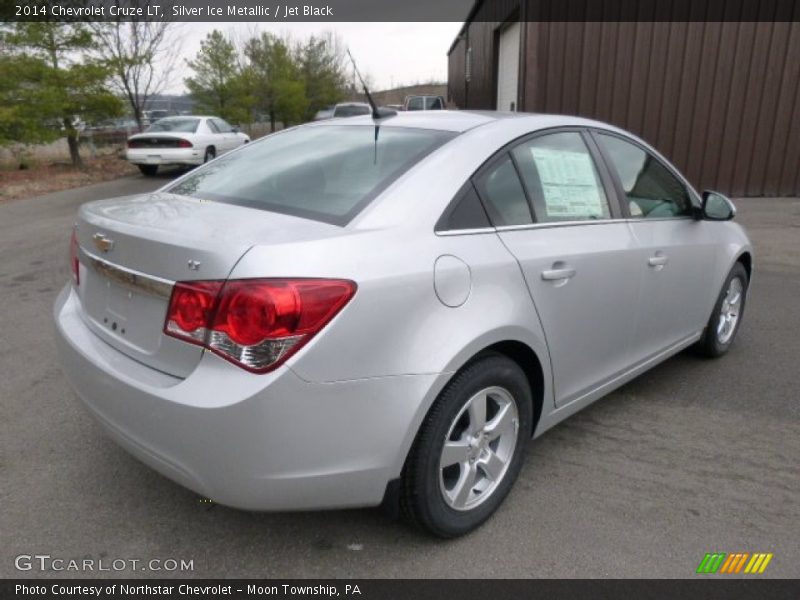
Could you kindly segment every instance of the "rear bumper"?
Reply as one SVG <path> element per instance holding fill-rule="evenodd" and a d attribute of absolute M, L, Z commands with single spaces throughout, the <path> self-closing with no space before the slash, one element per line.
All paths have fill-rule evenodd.
<path fill-rule="evenodd" d="M 126 159 L 133 164 L 142 165 L 171 165 L 175 164 L 196 165 L 202 164 L 204 160 L 204 150 L 199 148 L 171 149 L 173 148 L 141 148 L 139 149 L 128 149 L 126 152 Z"/>
<path fill-rule="evenodd" d="M 196 370 L 186 379 L 175 378 L 138 363 L 105 343 L 88 329 L 80 316 L 77 296 L 69 285 L 58 297 L 55 307 L 57 339 L 64 370 L 78 397 L 116 442 L 149 466 L 182 485 L 221 504 L 249 510 L 297 510 L 379 505 L 388 482 L 398 476 L 430 395 L 440 375 L 420 375 L 376 378 L 322 384 L 305 382 L 286 366 L 266 375 L 253 375 L 207 352 Z"/>

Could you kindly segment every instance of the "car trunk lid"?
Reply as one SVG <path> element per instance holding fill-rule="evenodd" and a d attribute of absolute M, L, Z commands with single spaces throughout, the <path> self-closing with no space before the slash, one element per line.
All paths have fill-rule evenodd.
<path fill-rule="evenodd" d="M 312 239 L 341 234 L 342 228 L 319 222 L 285 215 L 159 192 L 149 194 L 88 203 L 80 208 L 76 231 L 81 266 L 78 293 L 81 299 L 83 318 L 95 333 L 116 349 L 143 363 L 178 377 L 185 377 L 194 369 L 202 355 L 202 348 L 162 334 L 172 286 L 177 281 L 226 279 L 240 258 L 255 244 L 268 244 L 272 241 Z"/>

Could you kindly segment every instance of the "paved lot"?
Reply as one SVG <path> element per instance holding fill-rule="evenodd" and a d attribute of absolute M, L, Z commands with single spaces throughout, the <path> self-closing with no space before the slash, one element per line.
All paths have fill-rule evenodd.
<path fill-rule="evenodd" d="M 47 554 L 64 558 L 193 559 L 193 576 L 321 577 L 690 577 L 706 551 L 760 551 L 776 553 L 766 576 L 800 577 L 800 387 L 797 382 L 800 342 L 800 200 L 763 199 L 740 201 L 740 221 L 748 226 L 757 249 L 756 278 L 739 341 L 723 361 L 706 361 L 680 354 L 530 444 L 526 465 L 514 490 L 495 518 L 470 537 L 450 542 L 435 541 L 386 519 L 376 510 L 294 514 L 254 514 L 201 504 L 195 495 L 146 468 L 109 441 L 74 400 L 57 365 L 52 338 L 51 305 L 66 278 L 69 229 L 76 209 L 82 201 L 154 189 L 168 179 L 131 178 L 0 206 L 0 541 L 0 577 L 15 577 L 14 557 L 20 554 Z M 149 575 L 143 572 L 122 572 L 118 575 Z"/>

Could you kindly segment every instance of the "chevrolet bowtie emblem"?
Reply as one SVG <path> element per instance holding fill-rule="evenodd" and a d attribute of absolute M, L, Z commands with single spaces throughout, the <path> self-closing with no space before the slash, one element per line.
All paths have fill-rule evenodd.
<path fill-rule="evenodd" d="M 98 232 L 94 234 L 92 239 L 95 247 L 100 251 L 107 253 L 112 249 L 114 245 L 114 241 L 103 234 Z"/>

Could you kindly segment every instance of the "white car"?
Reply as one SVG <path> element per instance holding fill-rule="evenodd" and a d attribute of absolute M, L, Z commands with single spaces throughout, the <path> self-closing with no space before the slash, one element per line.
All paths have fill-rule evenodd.
<path fill-rule="evenodd" d="M 145 132 L 131 136 L 128 140 L 126 156 L 127 160 L 137 165 L 143 174 L 149 176 L 155 175 L 159 166 L 170 165 L 200 165 L 213 159 L 250 141 L 249 137 L 220 118 L 211 116 L 175 116 L 161 119 L 151 125 Z"/>

